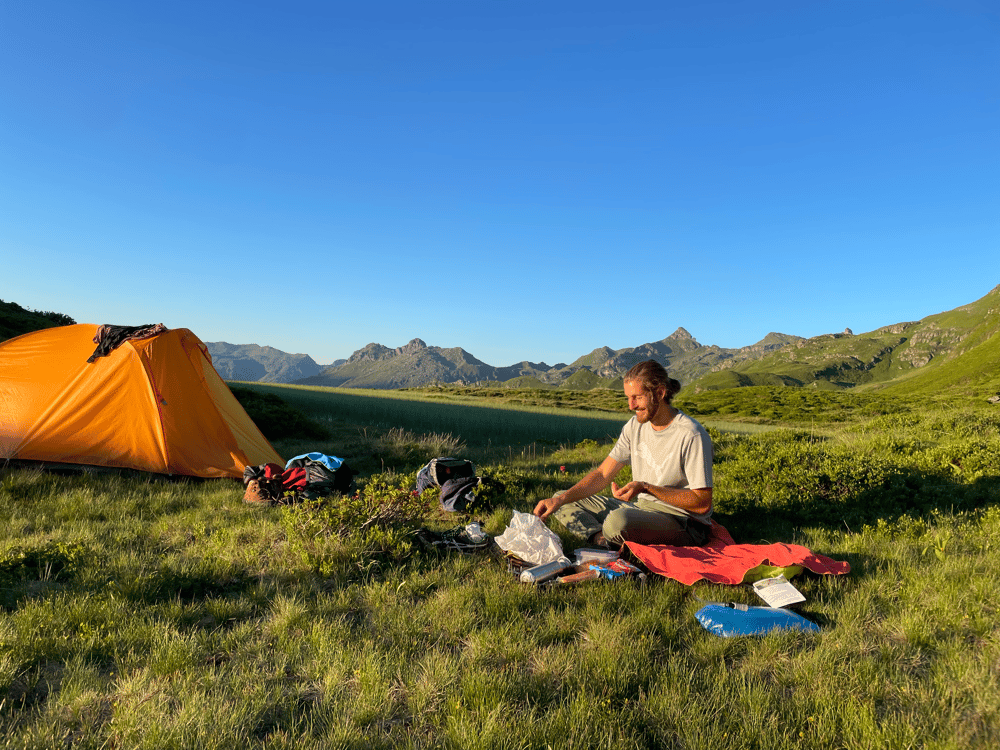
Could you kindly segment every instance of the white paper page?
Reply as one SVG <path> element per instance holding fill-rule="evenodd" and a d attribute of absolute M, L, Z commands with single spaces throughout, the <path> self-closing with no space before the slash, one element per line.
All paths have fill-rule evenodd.
<path fill-rule="evenodd" d="M 772 578 L 762 579 L 752 584 L 757 594 L 771 607 L 783 607 L 795 603 L 805 601 L 805 597 L 782 575 Z"/>

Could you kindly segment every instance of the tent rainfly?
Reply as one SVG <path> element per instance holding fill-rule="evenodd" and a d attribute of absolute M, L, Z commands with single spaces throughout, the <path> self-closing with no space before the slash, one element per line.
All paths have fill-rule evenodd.
<path fill-rule="evenodd" d="M 0 458 L 124 468 L 157 473 L 205 477 L 242 478 L 245 467 L 269 463 L 284 463 L 241 406 L 212 365 L 210 354 L 202 341 L 188 329 L 167 330 L 147 338 L 126 340 L 105 356 L 93 357 L 97 325 L 82 324 L 38 330 L 0 343 Z"/>

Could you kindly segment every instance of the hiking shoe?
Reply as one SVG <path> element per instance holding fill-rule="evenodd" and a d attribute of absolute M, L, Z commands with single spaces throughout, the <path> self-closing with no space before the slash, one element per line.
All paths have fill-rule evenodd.
<path fill-rule="evenodd" d="M 258 480 L 250 480 L 247 485 L 243 498 L 244 502 L 256 505 L 270 505 L 271 501 L 269 497 L 261 490 Z"/>
<path fill-rule="evenodd" d="M 433 531 L 426 529 L 420 529 L 415 532 L 418 540 L 427 547 L 459 550 L 463 552 L 473 552 L 488 549 L 493 539 L 482 532 L 474 535 L 469 532 L 467 527 L 459 526 L 442 532 Z"/>

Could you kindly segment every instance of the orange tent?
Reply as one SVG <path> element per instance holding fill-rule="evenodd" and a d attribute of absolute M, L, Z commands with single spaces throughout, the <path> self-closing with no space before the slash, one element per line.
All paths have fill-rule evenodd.
<path fill-rule="evenodd" d="M 207 477 L 242 477 L 244 468 L 271 462 L 284 464 L 214 369 L 205 344 L 188 329 L 168 330 L 150 338 L 125 341 L 106 356 L 87 361 L 95 349 L 94 337 L 99 326 L 82 324 L 39 330 L 0 343 L 0 459 L 18 459 L 127 468 L 159 473 Z"/>

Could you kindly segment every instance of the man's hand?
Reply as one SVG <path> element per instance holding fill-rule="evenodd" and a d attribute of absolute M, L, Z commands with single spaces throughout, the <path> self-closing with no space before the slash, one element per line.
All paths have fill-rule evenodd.
<path fill-rule="evenodd" d="M 624 465 L 608 456 L 602 463 L 569 489 L 550 498 L 539 501 L 535 508 L 533 513 L 544 521 L 560 507 L 598 493 L 606 488 L 609 482 Z"/>
<path fill-rule="evenodd" d="M 552 497 L 539 501 L 534 510 L 533 513 L 544 521 L 556 510 L 563 504 L 560 501 L 559 497 Z"/>
<path fill-rule="evenodd" d="M 631 502 L 642 492 L 647 492 L 646 487 L 644 482 L 632 481 L 620 487 L 613 481 L 611 485 L 613 496 L 617 499 L 624 502 Z"/>

